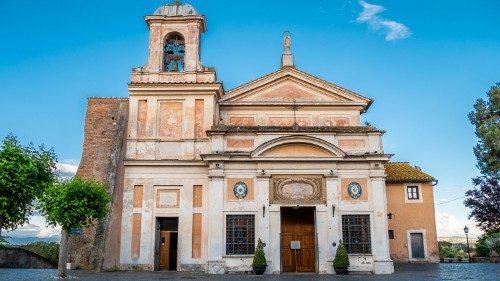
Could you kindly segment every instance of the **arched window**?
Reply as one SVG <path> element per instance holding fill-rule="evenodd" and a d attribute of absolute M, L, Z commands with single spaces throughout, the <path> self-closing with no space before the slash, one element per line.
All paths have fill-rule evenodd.
<path fill-rule="evenodd" d="M 164 71 L 171 72 L 180 72 L 184 71 L 185 44 L 184 38 L 181 34 L 177 33 L 171 33 L 167 35 L 164 46 L 164 60 L 163 58 Z"/>

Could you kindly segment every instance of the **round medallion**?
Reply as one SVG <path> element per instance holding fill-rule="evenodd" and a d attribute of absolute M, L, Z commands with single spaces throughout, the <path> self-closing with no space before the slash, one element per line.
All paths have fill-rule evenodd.
<path fill-rule="evenodd" d="M 239 181 L 234 185 L 233 189 L 234 193 L 237 198 L 241 199 L 245 198 L 248 192 L 248 190 L 247 185 L 243 182 Z"/>
<path fill-rule="evenodd" d="M 355 182 L 350 182 L 348 186 L 348 192 L 351 198 L 356 199 L 357 199 L 361 196 L 362 190 L 362 189 L 359 183 Z"/>

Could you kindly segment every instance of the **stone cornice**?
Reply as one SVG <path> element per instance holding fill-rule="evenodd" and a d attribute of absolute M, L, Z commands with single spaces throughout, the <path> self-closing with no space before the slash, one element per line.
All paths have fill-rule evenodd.
<path fill-rule="evenodd" d="M 178 16 L 174 16 L 154 15 L 149 15 L 144 17 L 145 20 L 148 24 L 148 26 L 152 24 L 160 24 L 164 22 L 175 23 L 197 22 L 201 22 L 201 31 L 205 33 L 207 29 L 206 25 L 205 18 L 203 15 Z"/>

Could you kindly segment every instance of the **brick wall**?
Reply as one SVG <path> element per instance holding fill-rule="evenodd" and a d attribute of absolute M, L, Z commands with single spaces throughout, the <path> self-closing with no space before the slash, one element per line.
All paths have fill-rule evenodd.
<path fill-rule="evenodd" d="M 128 98 L 89 98 L 87 102 L 87 111 L 85 123 L 83 152 L 77 175 L 84 178 L 89 178 L 106 183 L 109 189 L 109 193 L 113 198 L 108 216 L 91 227 L 83 230 L 83 235 L 70 237 L 70 260 L 79 268 L 90 268 L 98 270 L 105 269 L 114 269 L 119 267 L 120 243 L 120 231 L 108 231 L 112 229 L 121 229 L 121 218 L 123 194 L 123 163 L 126 131 L 128 118 Z"/>

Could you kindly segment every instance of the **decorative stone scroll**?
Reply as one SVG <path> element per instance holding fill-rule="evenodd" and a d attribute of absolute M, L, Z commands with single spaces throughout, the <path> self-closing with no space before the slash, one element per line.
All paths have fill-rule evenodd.
<path fill-rule="evenodd" d="M 270 179 L 270 204 L 326 204 L 326 182 L 323 175 L 273 175 Z"/>

